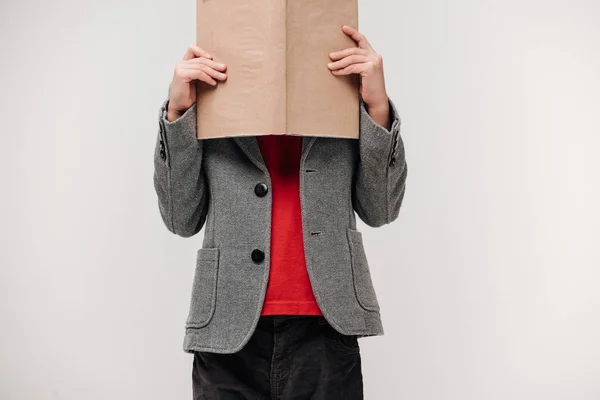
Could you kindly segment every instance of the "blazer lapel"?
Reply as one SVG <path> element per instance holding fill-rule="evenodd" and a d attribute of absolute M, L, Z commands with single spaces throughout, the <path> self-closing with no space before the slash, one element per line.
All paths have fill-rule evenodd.
<path fill-rule="evenodd" d="M 233 137 L 234 140 L 242 150 L 248 157 L 257 167 L 265 172 L 268 171 L 260 150 L 256 136 L 240 136 L 236 137 Z"/>
<path fill-rule="evenodd" d="M 317 137 L 313 136 L 303 136 L 302 145 L 302 147 L 301 164 L 305 158 L 306 158 L 311 147 L 316 140 Z"/>

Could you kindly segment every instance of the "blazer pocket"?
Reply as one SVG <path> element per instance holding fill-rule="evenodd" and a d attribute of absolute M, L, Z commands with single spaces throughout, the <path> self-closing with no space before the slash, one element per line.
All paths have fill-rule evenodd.
<path fill-rule="evenodd" d="M 362 308 L 372 311 L 379 311 L 380 308 L 371 278 L 369 266 L 363 244 L 361 232 L 348 228 L 347 235 L 350 251 L 354 290 L 358 301 Z"/>
<path fill-rule="evenodd" d="M 197 260 L 194 274 L 192 292 L 189 313 L 186 323 L 186 328 L 200 328 L 208 324 L 214 314 L 216 303 L 216 293 L 219 263 L 219 248 L 202 248 L 197 251 Z"/>

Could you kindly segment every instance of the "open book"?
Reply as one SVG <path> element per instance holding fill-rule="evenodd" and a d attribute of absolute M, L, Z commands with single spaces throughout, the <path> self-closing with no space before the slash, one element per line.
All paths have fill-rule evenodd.
<path fill-rule="evenodd" d="M 307 136 L 358 138 L 359 128 L 359 79 L 358 75 L 334 76 L 327 67 L 330 52 L 358 45 L 340 29 L 343 24 L 358 28 L 358 0 L 197 0 L 197 44 L 213 56 L 213 60 L 227 64 L 227 80 L 218 82 L 215 88 L 202 82 L 197 85 L 198 139 L 269 134 L 287 134 Z"/>

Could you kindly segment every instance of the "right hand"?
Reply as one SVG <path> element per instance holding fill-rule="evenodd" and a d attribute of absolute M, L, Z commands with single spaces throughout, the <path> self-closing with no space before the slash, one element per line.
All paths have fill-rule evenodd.
<path fill-rule="evenodd" d="M 168 114 L 167 119 L 171 122 L 178 118 L 196 102 L 196 81 L 201 81 L 213 86 L 217 85 L 217 81 L 224 81 L 227 77 L 224 72 L 227 68 L 225 64 L 215 62 L 210 54 L 201 48 L 195 45 L 191 45 L 186 52 L 184 58 L 176 65 L 169 95 Z"/>

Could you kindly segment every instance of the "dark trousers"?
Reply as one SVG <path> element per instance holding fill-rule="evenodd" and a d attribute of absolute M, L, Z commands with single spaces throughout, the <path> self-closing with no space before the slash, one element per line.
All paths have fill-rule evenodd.
<path fill-rule="evenodd" d="M 192 374 L 193 400 L 259 400 L 334 400 L 338 399 L 351 400 L 363 400 L 363 384 L 361 366 L 361 359 L 357 337 L 345 335 L 338 332 L 321 316 L 261 316 L 254 334 L 247 344 L 235 354 L 224 354 L 195 351 Z"/>

